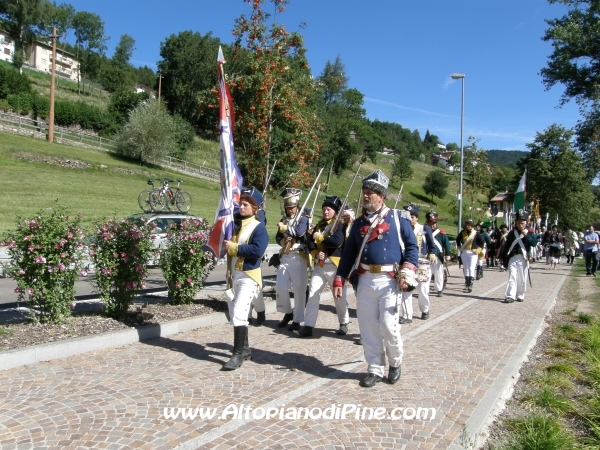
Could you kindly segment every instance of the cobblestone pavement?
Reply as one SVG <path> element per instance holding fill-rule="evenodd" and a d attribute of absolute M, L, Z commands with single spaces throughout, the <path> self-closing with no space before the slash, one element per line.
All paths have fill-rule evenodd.
<path fill-rule="evenodd" d="M 188 449 L 263 448 L 363 449 L 380 448 L 411 449 L 444 449 L 454 447 L 465 424 L 468 432 L 478 432 L 510 382 L 512 374 L 541 327 L 544 316 L 571 269 L 563 265 L 551 272 L 544 263 L 535 263 L 532 270 L 533 288 L 529 288 L 525 303 L 501 304 L 508 275 L 489 268 L 470 294 L 464 293 L 462 271 L 453 265 L 446 293 L 440 298 L 433 296 L 430 319 L 402 326 L 405 349 L 401 380 L 393 386 L 383 382 L 370 389 L 358 385 L 366 371 L 362 347 L 354 344 L 359 332 L 354 313 L 347 336 L 336 336 L 337 320 L 330 295 L 322 304 L 314 336 L 305 340 L 276 327 L 281 314 L 269 314 L 263 327 L 250 326 L 249 335 L 253 358 L 236 371 L 220 371 L 222 364 L 229 359 L 234 333 L 229 325 L 205 328 L 172 336 L 0 372 L 0 445 L 1 449 L 174 448 Z M 166 418 L 164 413 L 179 408 L 214 408 L 216 417 Z M 416 408 L 436 408 L 425 419 L 415 417 Z M 368 417 L 374 408 L 386 408 L 381 418 Z M 351 314 L 355 312 L 355 297 L 350 297 Z M 333 412 L 333 419 L 318 418 L 319 409 L 326 417 Z M 417 300 L 413 297 L 415 315 L 419 316 Z M 266 412 L 276 417 L 258 418 Z M 293 419 L 293 410 L 302 417 Z"/>

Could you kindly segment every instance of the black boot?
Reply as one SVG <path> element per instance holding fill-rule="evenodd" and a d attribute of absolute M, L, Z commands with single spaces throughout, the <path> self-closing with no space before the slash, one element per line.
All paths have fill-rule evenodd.
<path fill-rule="evenodd" d="M 265 322 L 266 318 L 265 315 L 265 311 L 261 311 L 263 312 L 257 312 L 257 325 L 260 325 Z"/>
<path fill-rule="evenodd" d="M 247 343 L 247 338 L 248 326 L 234 326 L 234 346 L 233 355 L 230 360 L 223 365 L 223 370 L 234 370 L 241 366 L 244 360 L 250 358 L 250 352 L 249 347 L 246 355 L 244 352 L 244 347 Z"/>
<path fill-rule="evenodd" d="M 248 329 L 246 326 L 246 331 L 244 339 L 243 352 L 243 359 L 246 360 L 250 360 L 252 359 L 251 355 L 251 351 L 249 346 L 248 337 Z"/>
<path fill-rule="evenodd" d="M 469 286 L 469 283 L 470 277 L 465 277 L 465 290 L 468 290 Z"/>
<path fill-rule="evenodd" d="M 283 318 L 278 324 L 278 328 L 282 328 L 288 325 L 291 320 L 292 322 L 293 318 L 293 313 L 286 313 Z"/>
<path fill-rule="evenodd" d="M 472 292 L 473 286 L 473 281 L 474 281 L 473 277 L 467 277 L 468 279 L 467 292 Z"/>

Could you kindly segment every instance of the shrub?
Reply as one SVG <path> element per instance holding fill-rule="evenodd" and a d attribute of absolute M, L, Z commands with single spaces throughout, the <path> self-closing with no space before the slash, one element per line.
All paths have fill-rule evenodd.
<path fill-rule="evenodd" d="M 159 264 L 165 278 L 169 285 L 169 297 L 173 299 L 173 303 L 178 304 L 192 303 L 196 294 L 202 287 L 204 281 L 214 266 L 214 260 L 211 254 L 203 250 L 202 246 L 207 243 L 210 230 L 210 226 L 206 220 L 188 219 L 182 222 L 178 228 L 176 224 L 171 225 L 171 230 L 167 233 L 166 248 L 162 251 Z"/>
<path fill-rule="evenodd" d="M 30 93 L 26 92 L 22 92 L 17 94 L 10 94 L 7 96 L 7 100 L 13 111 L 19 113 L 23 115 L 27 115 L 32 109 L 32 98 Z"/>
<path fill-rule="evenodd" d="M 41 95 L 33 95 L 32 98 L 32 106 L 33 116 L 38 118 L 44 119 L 48 116 L 49 112 L 49 107 L 50 103 L 49 98 Z"/>
<path fill-rule="evenodd" d="M 32 92 L 30 79 L 25 75 L 19 73 L 19 71 L 14 68 L 6 67 L 0 67 L 0 98 L 7 98 L 11 94 L 17 94 L 24 93 L 29 94 Z"/>
<path fill-rule="evenodd" d="M 18 301 L 28 300 L 31 306 L 39 308 L 40 322 L 61 322 L 70 312 L 69 307 L 74 298 L 75 292 L 74 283 L 80 273 L 86 275 L 82 270 L 83 233 L 80 227 L 80 215 L 75 219 L 70 219 L 64 208 L 56 208 L 51 213 L 41 212 L 33 218 L 23 220 L 19 218 L 17 229 L 8 233 L 2 245 L 7 245 L 11 261 L 8 270 L 9 275 L 17 282 Z"/>
<path fill-rule="evenodd" d="M 129 116 L 129 120 L 117 135 L 117 152 L 121 154 L 140 161 L 146 161 L 177 153 L 176 131 L 173 119 L 162 105 L 155 100 L 150 100 L 136 107 Z"/>
<path fill-rule="evenodd" d="M 11 108 L 10 105 L 6 99 L 0 99 L 0 110 L 4 111 L 8 111 L 12 109 Z"/>
<path fill-rule="evenodd" d="M 100 297 L 105 304 L 106 313 L 117 318 L 123 317 L 132 303 L 139 290 L 145 287 L 145 280 L 147 276 L 146 267 L 154 249 L 151 239 L 151 229 L 147 227 L 138 227 L 134 222 L 124 219 L 118 220 L 111 219 L 97 225 L 96 234 L 90 246 L 90 257 L 96 269 L 96 278 L 95 285 Z"/>

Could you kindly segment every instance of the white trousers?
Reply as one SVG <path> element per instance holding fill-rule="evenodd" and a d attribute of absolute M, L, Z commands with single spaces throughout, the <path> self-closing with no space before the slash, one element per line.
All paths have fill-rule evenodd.
<path fill-rule="evenodd" d="M 325 262 L 323 268 L 316 267 L 312 270 L 308 302 L 306 306 L 305 323 L 306 326 L 315 327 L 317 320 L 319 310 L 320 296 L 327 283 L 332 288 L 337 267 L 331 262 Z M 347 284 L 344 284 L 341 298 L 334 300 L 339 323 L 342 324 L 349 324 L 348 304 L 346 296 L 347 294 Z"/>
<path fill-rule="evenodd" d="M 505 298 L 520 299 L 524 299 L 526 290 L 529 266 L 528 261 L 521 255 L 516 255 L 509 259 L 508 269 L 509 279 L 506 289 Z"/>
<path fill-rule="evenodd" d="M 304 322 L 306 299 L 307 273 L 307 268 L 306 261 L 300 256 L 298 252 L 292 251 L 290 253 L 281 255 L 280 264 L 277 272 L 276 283 L 276 305 L 277 311 L 285 314 L 294 313 L 294 322 L 299 323 Z M 294 297 L 294 306 L 292 307 L 289 289 L 293 287 Z"/>
<path fill-rule="evenodd" d="M 465 277 L 476 277 L 476 267 L 478 260 L 478 255 L 476 252 L 469 250 L 462 250 L 461 255 L 463 266 L 463 272 Z"/>
<path fill-rule="evenodd" d="M 443 291 L 444 275 L 444 264 L 438 257 L 435 262 L 431 266 L 432 274 L 435 278 L 434 283 L 434 287 L 436 291 Z"/>
<path fill-rule="evenodd" d="M 390 367 L 397 367 L 401 364 L 403 355 L 403 345 L 400 333 L 400 324 L 398 323 L 397 284 L 395 279 L 386 274 L 373 274 L 369 272 L 360 275 L 356 296 L 357 300 L 357 314 L 365 358 L 368 365 L 368 372 L 383 377 L 386 364 L 386 352 Z"/>
<path fill-rule="evenodd" d="M 430 295 L 429 297 L 430 286 L 431 272 L 430 272 L 428 281 L 419 282 L 415 290 L 418 294 L 418 302 L 421 313 L 427 313 L 430 309 Z M 413 292 L 401 292 L 402 298 L 403 317 L 413 320 L 413 305 L 412 296 Z"/>
<path fill-rule="evenodd" d="M 232 301 L 228 301 L 229 312 L 231 325 L 236 326 L 248 326 L 248 314 L 251 302 L 259 291 L 259 286 L 254 280 L 241 270 L 235 270 L 233 274 L 233 285 L 234 297 Z"/>

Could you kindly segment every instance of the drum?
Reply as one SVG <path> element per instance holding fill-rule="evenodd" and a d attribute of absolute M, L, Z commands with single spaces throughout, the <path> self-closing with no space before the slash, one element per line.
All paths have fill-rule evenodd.
<path fill-rule="evenodd" d="M 431 264 L 429 260 L 424 258 L 419 258 L 418 263 L 418 268 L 415 279 L 419 282 L 426 282 L 430 280 L 431 274 Z"/>

